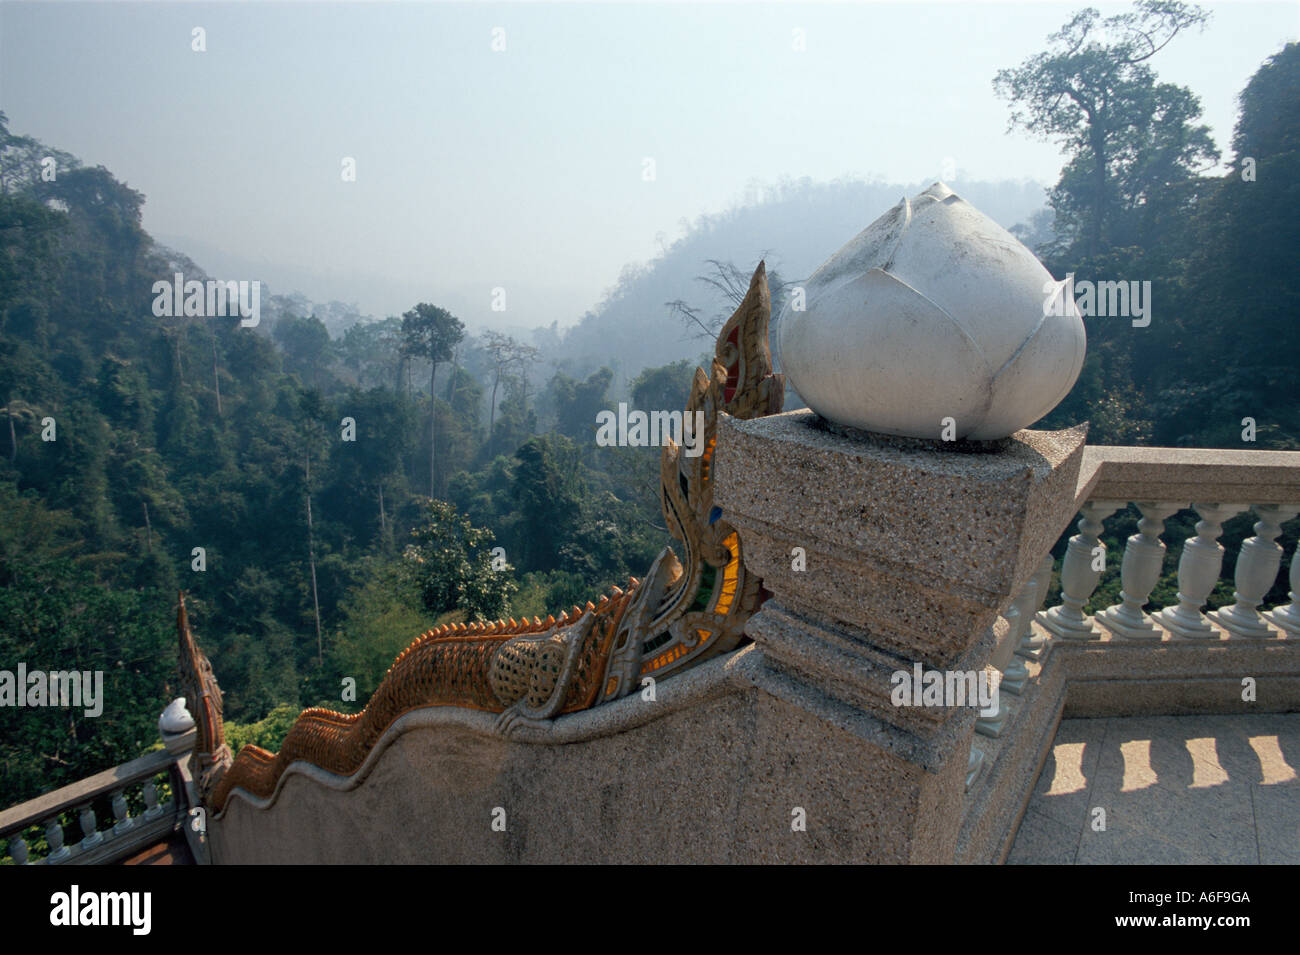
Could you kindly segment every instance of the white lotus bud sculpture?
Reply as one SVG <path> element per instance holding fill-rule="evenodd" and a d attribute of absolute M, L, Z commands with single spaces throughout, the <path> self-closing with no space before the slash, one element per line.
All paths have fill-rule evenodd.
<path fill-rule="evenodd" d="M 183 734 L 195 726 L 195 721 L 186 706 L 186 700 L 183 696 L 174 699 L 162 712 L 159 719 L 159 729 L 164 736 L 168 735 Z"/>
<path fill-rule="evenodd" d="M 947 436 L 976 440 L 1003 438 L 1047 415 L 1069 392 L 1081 371 L 1086 342 L 1082 317 L 1063 287 L 1020 241 L 939 182 L 911 201 L 903 200 L 833 255 L 805 284 L 805 310 L 784 309 L 778 333 L 782 371 L 812 409 L 831 422 L 880 433 L 935 439 Z M 955 435 L 943 435 L 946 417 L 955 421 Z"/>

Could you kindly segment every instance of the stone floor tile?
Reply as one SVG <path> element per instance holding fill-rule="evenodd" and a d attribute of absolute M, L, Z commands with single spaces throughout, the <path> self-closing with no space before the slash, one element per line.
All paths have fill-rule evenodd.
<path fill-rule="evenodd" d="M 1075 860 L 1078 831 L 1031 807 L 1023 817 L 1014 845 L 1006 860 L 1007 864 L 1072 864 Z"/>

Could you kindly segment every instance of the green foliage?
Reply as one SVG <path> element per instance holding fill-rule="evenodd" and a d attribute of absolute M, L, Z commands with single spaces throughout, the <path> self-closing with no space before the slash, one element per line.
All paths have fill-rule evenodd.
<path fill-rule="evenodd" d="M 334 348 L 325 325 L 315 316 L 305 318 L 286 316 L 275 323 L 273 336 L 283 349 L 287 368 L 301 375 L 305 379 L 316 385 L 321 371 L 328 366 Z"/>
<path fill-rule="evenodd" d="M 0 509 L 7 516 L 0 526 L 0 667 L 14 673 L 21 662 L 30 671 L 102 673 L 102 713 L 88 717 L 85 707 L 0 707 L 0 804 L 11 805 L 136 756 L 157 737 L 156 719 L 168 696 L 168 684 L 176 662 L 168 596 L 150 589 L 108 589 L 71 556 L 79 548 L 74 520 L 67 513 L 47 510 L 32 494 L 18 495 L 10 484 L 0 483 Z"/>
<path fill-rule="evenodd" d="M 356 679 L 356 704 L 364 704 L 398 654 L 420 634 L 430 628 L 436 620 L 423 607 L 411 584 L 408 571 L 401 558 L 367 558 L 358 584 L 351 588 L 342 603 L 341 621 L 329 641 L 323 678 L 314 689 L 321 705 L 345 711 L 353 710 L 357 707 L 342 699 L 345 678 Z"/>
<path fill-rule="evenodd" d="M 456 510 L 455 505 L 431 499 L 424 504 L 425 521 L 410 532 L 416 543 L 407 546 L 403 556 L 408 576 L 425 609 L 434 614 L 460 609 L 471 619 L 497 619 L 508 611 L 510 595 L 518 588 L 509 575 L 509 564 L 493 568 L 494 539 L 491 530 L 475 527 Z"/>
<path fill-rule="evenodd" d="M 511 492 L 518 520 L 517 543 L 524 567 L 549 571 L 558 565 L 560 546 L 578 510 L 582 486 L 577 473 L 577 448 L 575 443 L 557 435 L 549 439 L 533 438 L 516 451 L 517 465 L 514 470 Z"/>
<path fill-rule="evenodd" d="M 400 373 L 403 364 L 399 349 L 401 334 L 401 320 L 393 315 L 382 321 L 359 322 L 347 328 L 336 348 L 344 368 L 351 372 L 358 387 L 387 385 L 400 390 Z"/>
<path fill-rule="evenodd" d="M 684 409 L 697 364 L 689 359 L 684 359 L 668 365 L 643 370 L 630 384 L 634 407 L 645 411 L 658 410 L 670 411 Z"/>
<path fill-rule="evenodd" d="M 464 326 L 462 322 L 446 310 L 426 303 L 420 303 L 401 317 L 402 348 L 405 354 L 423 358 L 435 364 L 451 361 L 453 348 L 464 338 Z"/>
<path fill-rule="evenodd" d="M 236 753 L 245 746 L 254 745 L 271 752 L 277 752 L 300 712 L 296 706 L 283 704 L 275 706 L 262 720 L 250 723 L 225 722 L 226 744 Z"/>
<path fill-rule="evenodd" d="M 589 442 L 596 431 L 596 414 L 607 406 L 606 394 L 615 375 L 609 367 L 602 367 L 582 381 L 578 381 L 561 372 L 556 374 L 550 385 L 556 410 L 556 430 L 566 437 Z"/>
<path fill-rule="evenodd" d="M 1227 175 L 1211 181 L 1187 232 L 1184 274 L 1187 309 L 1181 321 L 1168 328 L 1160 344 L 1171 348 L 1180 336 L 1185 344 L 1173 353 L 1195 351 L 1196 374 L 1162 380 L 1160 417 L 1173 425 L 1158 435 L 1161 439 L 1241 447 L 1242 417 L 1249 416 L 1257 421 L 1258 446 L 1300 449 L 1300 392 L 1283 357 L 1300 346 L 1300 292 L 1290 280 L 1300 242 L 1300 224 L 1293 212 L 1300 202 L 1300 108 L 1296 103 L 1300 82 L 1300 44 L 1291 43 L 1264 64 L 1241 94 L 1242 110 L 1233 141 L 1237 154 Z"/>
<path fill-rule="evenodd" d="M 547 572 L 531 572 L 524 575 L 518 594 L 512 601 L 512 612 L 525 618 L 542 617 L 585 604 L 600 588 L 591 588 L 581 574 L 562 570 Z"/>
<path fill-rule="evenodd" d="M 1169 186 L 1188 180 L 1197 164 L 1217 157 L 1206 127 L 1190 125 L 1200 114 L 1199 100 L 1184 88 L 1158 83 L 1147 62 L 1179 33 L 1204 23 L 1207 15 L 1197 7 L 1168 0 L 1139 0 L 1132 11 L 1102 19 L 1096 9 L 1086 8 L 1050 38 L 1054 48 L 1046 55 L 1034 56 L 1017 68 L 998 71 L 993 87 L 1012 104 L 1010 128 L 1022 128 L 1040 138 L 1056 141 L 1068 151 L 1069 159 L 1050 200 L 1056 212 L 1056 231 L 1076 256 L 1096 257 L 1108 246 L 1135 244 L 1135 226 L 1169 195 Z"/>
<path fill-rule="evenodd" d="M 1050 39 L 1053 49 L 995 77 L 995 88 L 1012 103 L 1011 126 L 1060 143 L 1068 152 L 1068 162 L 1050 196 L 1055 227 L 1036 224 L 1037 251 L 1055 276 L 1150 283 L 1150 328 L 1135 328 L 1126 317 L 1088 318 L 1088 353 L 1077 387 L 1039 426 L 1060 427 L 1087 420 L 1092 443 L 1274 448 L 1300 448 L 1300 397 L 1285 363 L 1275 359 L 1300 344 L 1300 294 L 1288 280 L 1300 242 L 1300 226 L 1290 212 L 1300 200 L 1300 106 L 1300 48 L 1292 43 L 1262 66 L 1240 97 L 1242 108 L 1233 144 L 1238 153 L 1226 177 L 1205 177 L 1202 169 L 1219 156 L 1200 117 L 1199 101 L 1188 89 L 1158 82 L 1149 64 L 1162 47 L 1206 18 L 1199 8 L 1178 3 L 1140 2 L 1129 12 L 1102 19 L 1094 9 L 1083 10 Z M 1256 422 L 1256 441 L 1243 446 L 1244 417 Z"/>

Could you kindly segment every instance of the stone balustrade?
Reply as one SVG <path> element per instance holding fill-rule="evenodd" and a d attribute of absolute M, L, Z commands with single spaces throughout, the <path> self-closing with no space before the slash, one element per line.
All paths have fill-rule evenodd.
<path fill-rule="evenodd" d="M 1061 716 L 1114 716 L 1194 713 L 1287 711 L 1300 705 L 1300 561 L 1291 553 L 1289 602 L 1267 610 L 1262 605 L 1281 572 L 1283 525 L 1300 514 L 1300 453 L 1091 446 L 1085 449 L 1076 498 L 1079 517 L 1059 565 L 1060 600 L 1041 610 L 1055 564 L 1050 554 L 1003 615 L 1020 635 L 1011 654 L 1000 644 L 991 661 L 1003 675 L 999 714 L 978 720 L 969 758 L 967 814 L 959 856 L 996 859 L 1008 847 L 1024 803 Z M 1087 612 L 1103 583 L 1115 575 L 1114 561 L 1101 539 L 1107 522 L 1127 511 L 1130 502 L 1140 514 L 1136 532 L 1127 538 L 1119 565 L 1119 601 Z M 1242 542 L 1233 577 L 1233 602 L 1214 611 L 1205 609 L 1223 574 L 1223 524 L 1244 513 L 1254 517 L 1253 534 Z M 1177 563 L 1177 601 L 1158 609 L 1148 603 L 1167 566 L 1169 518 L 1188 509 L 1196 516 L 1195 533 L 1184 541 Z M 980 814 L 991 811 L 1006 818 L 1008 836 L 988 829 L 979 839 Z"/>
<path fill-rule="evenodd" d="M 169 740 L 169 748 L 153 752 L 0 812 L 0 853 L 7 849 L 7 857 L 15 864 L 106 864 L 121 860 L 163 839 L 184 820 L 190 802 L 188 772 L 184 764 L 194 740 L 195 730 Z M 41 858 L 33 858 L 33 845 L 43 836 L 45 850 Z M 101 828 L 97 808 L 106 809 L 113 822 Z M 171 793 L 161 800 L 159 781 L 165 777 Z M 131 802 L 144 807 L 137 815 L 130 812 Z M 67 832 L 75 827 L 77 838 L 69 843 Z"/>
<path fill-rule="evenodd" d="M 1112 640 L 1194 640 L 1283 638 L 1300 634 L 1296 624 L 1296 599 L 1266 615 L 1258 609 L 1278 576 L 1283 553 L 1276 541 L 1283 524 L 1300 514 L 1300 452 L 1194 450 L 1095 446 L 1086 449 L 1081 478 L 1081 503 L 1077 534 L 1069 540 L 1060 571 L 1061 602 L 1038 616 L 1052 636 L 1065 640 L 1097 641 L 1108 631 Z M 1120 602 L 1089 617 L 1083 611 L 1099 585 L 1106 566 L 1106 547 L 1099 541 L 1106 519 L 1124 509 L 1131 501 L 1142 515 L 1137 532 L 1126 541 L 1120 572 L 1123 589 Z M 1196 535 L 1184 543 L 1178 567 L 1178 602 L 1151 615 L 1144 610 L 1162 572 L 1167 548 L 1162 538 L 1167 518 L 1186 508 L 1197 514 Z M 1258 518 L 1253 536 L 1244 541 L 1236 564 L 1234 603 L 1208 614 L 1202 611 L 1220 578 L 1224 549 L 1218 541 L 1228 520 L 1249 510 Z M 1296 591 L 1296 564 L 1293 554 L 1290 590 Z"/>

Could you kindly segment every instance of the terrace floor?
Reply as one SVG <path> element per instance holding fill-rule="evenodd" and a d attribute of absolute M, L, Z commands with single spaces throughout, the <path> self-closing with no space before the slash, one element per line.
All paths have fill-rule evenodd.
<path fill-rule="evenodd" d="M 118 863 L 122 865 L 195 865 L 194 859 L 183 833 L 178 830 L 170 835 L 166 840 L 161 841 Z"/>
<path fill-rule="evenodd" d="M 1154 717 L 1063 720 L 1007 859 L 1008 864 L 1062 863 L 1066 864 L 1171 863 L 1300 864 L 1300 713 L 1282 714 Z"/>

